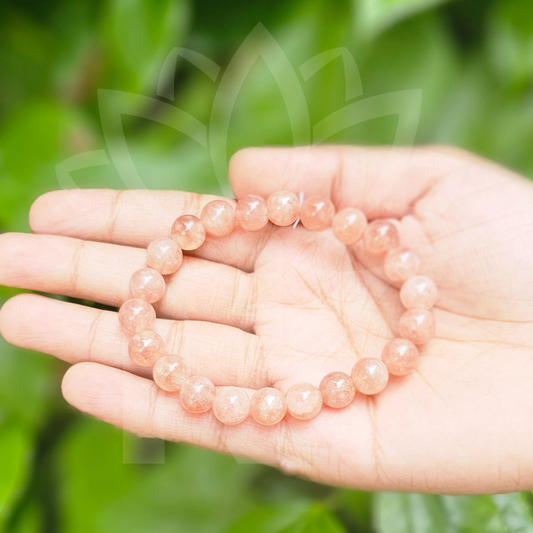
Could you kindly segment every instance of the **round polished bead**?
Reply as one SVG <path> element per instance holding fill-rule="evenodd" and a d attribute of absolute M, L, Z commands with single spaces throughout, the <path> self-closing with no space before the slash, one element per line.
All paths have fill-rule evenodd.
<path fill-rule="evenodd" d="M 394 248 L 399 247 L 399 234 L 395 224 L 388 220 L 375 220 L 367 225 L 363 238 L 365 249 L 372 254 L 383 254 Z"/>
<path fill-rule="evenodd" d="M 317 416 L 322 408 L 323 402 L 322 395 L 319 389 L 313 385 L 308 383 L 298 383 L 290 387 L 286 395 L 288 411 L 294 418 L 301 420 L 309 420 Z"/>
<path fill-rule="evenodd" d="M 160 358 L 154 363 L 153 372 L 153 378 L 156 384 L 162 389 L 171 392 L 179 391 L 185 381 L 191 374 L 190 370 L 183 357 L 173 354 L 171 355 L 166 355 Z"/>
<path fill-rule="evenodd" d="M 236 221 L 235 210 L 228 202 L 221 200 L 214 200 L 205 205 L 201 213 L 201 220 L 208 235 L 216 237 L 222 237 L 230 234 L 235 229 Z"/>
<path fill-rule="evenodd" d="M 416 345 L 424 344 L 430 340 L 435 334 L 436 322 L 430 310 L 419 308 L 408 310 L 402 314 L 399 321 L 398 330 L 401 337 L 409 340 Z"/>
<path fill-rule="evenodd" d="M 361 239 L 367 225 L 367 220 L 365 214 L 360 210 L 356 208 L 344 208 L 334 216 L 332 224 L 332 230 L 335 237 L 341 242 L 348 245 L 353 244 Z"/>
<path fill-rule="evenodd" d="M 129 299 L 120 307 L 118 315 L 119 321 L 122 327 L 127 333 L 134 334 L 146 330 L 151 329 L 156 319 L 156 314 L 152 305 L 143 299 Z"/>
<path fill-rule="evenodd" d="M 420 308 L 429 309 L 435 304 L 438 294 L 438 290 L 434 281 L 427 276 L 419 275 L 410 278 L 404 282 L 400 290 L 400 299 L 405 308 L 408 309 Z"/>
<path fill-rule="evenodd" d="M 348 406 L 353 401 L 356 391 L 355 386 L 350 376 L 342 372 L 333 372 L 326 375 L 322 380 L 319 387 L 325 404 L 333 408 L 342 408 Z"/>
<path fill-rule="evenodd" d="M 145 300 L 150 303 L 153 303 L 161 299 L 165 293 L 166 287 L 165 281 L 162 275 L 156 270 L 152 268 L 142 268 L 133 274 L 130 279 L 130 292 L 133 298 L 137 298 Z"/>
<path fill-rule="evenodd" d="M 294 223 L 297 219 L 300 213 L 300 205 L 298 197 L 290 191 L 284 190 L 272 193 L 267 200 L 268 213 L 270 221 L 277 226 L 288 226 Z"/>
<path fill-rule="evenodd" d="M 399 282 L 404 281 L 418 273 L 420 266 L 420 259 L 417 253 L 407 248 L 400 247 L 390 250 L 386 255 L 384 259 L 384 272 L 391 281 Z"/>
<path fill-rule="evenodd" d="M 411 341 L 401 338 L 395 338 L 385 345 L 382 352 L 382 360 L 385 364 L 390 374 L 400 376 L 408 375 L 416 367 L 419 355 L 418 349 L 416 347 Z"/>
<path fill-rule="evenodd" d="M 328 198 L 319 196 L 314 196 L 305 200 L 302 205 L 300 215 L 303 226 L 307 229 L 313 231 L 323 231 L 331 226 L 335 213 L 335 209 L 333 203 Z"/>
<path fill-rule="evenodd" d="M 259 196 L 253 195 L 248 195 L 237 202 L 235 213 L 237 221 L 242 228 L 249 231 L 257 231 L 265 227 L 269 220 L 267 202 Z"/>
<path fill-rule="evenodd" d="M 266 426 L 273 425 L 281 421 L 284 417 L 287 411 L 287 402 L 285 397 L 279 390 L 270 387 L 266 387 L 255 392 L 251 400 L 250 413 L 255 420 L 259 423 Z"/>
<path fill-rule="evenodd" d="M 208 379 L 202 376 L 191 376 L 184 381 L 180 389 L 179 398 L 182 406 L 188 411 L 192 413 L 203 413 L 210 410 L 215 399 L 216 389 L 213 383 Z"/>
<path fill-rule="evenodd" d="M 230 386 L 222 388 L 217 392 L 212 406 L 215 417 L 221 422 L 227 425 L 236 425 L 241 423 L 248 417 L 250 409 L 250 399 L 246 391 L 241 388 Z"/>
<path fill-rule="evenodd" d="M 171 228 L 171 236 L 181 248 L 183 250 L 189 251 L 198 249 L 204 242 L 206 237 L 206 232 L 203 224 L 198 218 L 192 215 L 183 215 L 176 219 Z"/>
<path fill-rule="evenodd" d="M 369 357 L 358 359 L 352 370 L 351 376 L 357 390 L 363 394 L 368 395 L 376 394 L 382 391 L 388 383 L 388 371 L 386 366 L 380 359 Z"/>
<path fill-rule="evenodd" d="M 128 347 L 128 352 L 131 359 L 135 364 L 144 367 L 150 367 L 161 357 L 166 354 L 166 347 L 162 337 L 152 330 L 145 330 L 133 336 L 130 341 Z"/>
<path fill-rule="evenodd" d="M 167 275 L 175 273 L 181 266 L 183 259 L 183 254 L 181 249 L 177 243 L 172 239 L 168 238 L 160 238 L 149 244 L 147 251 L 147 266 L 156 270 L 163 275 Z"/>

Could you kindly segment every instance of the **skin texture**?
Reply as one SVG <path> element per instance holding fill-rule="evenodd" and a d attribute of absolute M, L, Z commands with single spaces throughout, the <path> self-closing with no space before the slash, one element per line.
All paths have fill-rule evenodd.
<path fill-rule="evenodd" d="M 437 334 L 422 350 L 417 369 L 407 377 L 391 377 L 387 388 L 375 397 L 358 394 L 350 406 L 341 410 L 326 408 L 309 423 L 287 417 L 277 426 L 263 427 L 249 419 L 227 432 L 211 412 L 201 416 L 188 414 L 172 395 L 156 388 L 147 369 L 132 365 L 127 356 L 128 336 L 120 331 L 117 314 L 28 294 L 17 295 L 3 306 L 0 316 L 0 332 L 11 343 L 48 353 L 73 363 L 61 385 L 66 400 L 80 410 L 140 435 L 184 441 L 257 460 L 326 483 L 371 489 L 463 493 L 503 492 L 533 488 L 533 424 L 529 423 L 533 405 L 533 245 L 533 185 L 510 171 L 467 153 L 452 148 L 426 147 L 398 150 L 331 146 L 311 149 L 248 149 L 235 154 L 230 165 L 230 180 L 237 199 L 251 193 L 266 197 L 280 189 L 330 196 L 337 210 L 350 206 L 359 207 L 371 221 L 380 217 L 398 218 L 402 245 L 413 249 L 422 257 L 420 273 L 433 277 L 440 291 L 435 313 Z M 255 234 L 237 228 L 231 236 L 208 240 L 200 249 L 186 255 L 180 271 L 167 277 L 168 292 L 155 306 L 159 317 L 154 328 L 166 340 L 168 351 L 183 356 L 193 371 L 218 385 L 231 384 L 251 389 L 273 386 L 285 392 L 292 384 L 303 381 L 318 385 L 325 374 L 334 370 L 349 373 L 358 357 L 379 357 L 384 344 L 395 336 L 401 309 L 398 287 L 384 280 L 381 257 L 366 255 L 360 243 L 346 247 L 333 238 L 330 230 L 314 233 L 300 227 L 273 228 L 271 224 Z M 36 200 L 29 218 L 35 235 L 5 234 L 0 237 L 0 280 L 2 284 L 90 299 L 116 306 L 127 300 L 129 276 L 144 265 L 146 245 L 167 233 L 177 213 L 200 214 L 203 205 L 216 198 L 174 191 L 74 191 L 51 192 Z"/>

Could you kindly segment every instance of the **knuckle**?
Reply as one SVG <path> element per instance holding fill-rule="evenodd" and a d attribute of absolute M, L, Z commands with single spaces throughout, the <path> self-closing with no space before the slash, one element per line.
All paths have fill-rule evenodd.
<path fill-rule="evenodd" d="M 236 317 L 236 321 L 241 329 L 248 330 L 252 329 L 255 323 L 256 303 L 257 281 L 253 274 L 247 274 L 236 270 L 235 275 L 235 289 L 232 294 L 230 307 L 232 315 Z"/>
<path fill-rule="evenodd" d="M 162 391 L 154 382 L 149 389 L 147 399 L 147 404 L 144 424 L 140 425 L 144 429 L 143 433 L 148 437 L 157 437 L 161 432 L 160 421 L 161 412 L 160 408 Z"/>
<path fill-rule="evenodd" d="M 269 382 L 271 381 L 268 377 L 268 370 L 266 367 L 266 363 L 267 359 L 264 352 L 263 347 L 261 343 L 256 336 L 251 335 L 246 339 L 245 353 L 245 364 L 249 367 L 245 369 L 245 374 L 247 377 L 247 381 L 253 386 L 264 386 L 265 381 Z"/>
<path fill-rule="evenodd" d="M 176 320 L 171 323 L 168 336 L 168 340 L 167 345 L 172 347 L 172 353 L 183 356 L 183 340 L 185 336 L 185 322 Z"/>
<path fill-rule="evenodd" d="M 92 361 L 94 357 L 95 350 L 95 346 L 99 336 L 99 332 L 103 317 L 104 313 L 100 310 L 96 310 L 96 313 L 89 327 L 88 336 L 87 348 L 87 352 L 86 357 L 88 361 Z"/>
<path fill-rule="evenodd" d="M 73 251 L 71 262 L 71 267 L 70 286 L 71 290 L 76 291 L 79 285 L 79 281 L 81 269 L 87 245 L 87 241 L 83 240 L 80 240 L 78 245 Z"/>
<path fill-rule="evenodd" d="M 202 194 L 194 193 L 186 193 L 184 201 L 184 214 L 193 214 L 199 218 L 200 217 L 204 202 L 204 197 Z"/>
<path fill-rule="evenodd" d="M 109 240 L 112 242 L 116 233 L 116 226 L 120 216 L 123 206 L 124 190 L 116 190 L 111 202 L 109 218 L 108 235 Z"/>

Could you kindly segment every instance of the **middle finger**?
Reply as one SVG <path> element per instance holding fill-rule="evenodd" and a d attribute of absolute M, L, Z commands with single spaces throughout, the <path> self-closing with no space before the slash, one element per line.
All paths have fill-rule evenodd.
<path fill-rule="evenodd" d="M 75 239 L 67 237 L 24 234 L 2 234 L 0 238 L 0 284 L 95 301 L 104 304 L 118 307 L 129 298 L 129 281 L 132 274 L 146 265 L 146 251 L 138 248 Z M 164 318 L 210 321 L 237 327 L 247 331 L 253 331 L 255 301 L 254 276 L 232 267 L 193 257 L 185 257 L 182 266 L 176 273 L 165 277 L 167 285 L 167 291 L 161 300 L 154 305 L 159 315 Z"/>

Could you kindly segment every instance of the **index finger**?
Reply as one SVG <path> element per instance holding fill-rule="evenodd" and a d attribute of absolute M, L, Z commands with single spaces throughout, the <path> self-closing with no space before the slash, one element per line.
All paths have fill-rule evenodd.
<path fill-rule="evenodd" d="M 154 240 L 161 237 L 169 236 L 171 227 L 176 218 L 188 213 L 199 217 L 204 206 L 211 201 L 222 199 L 235 206 L 235 199 L 177 191 L 127 190 L 108 190 L 74 189 L 49 192 L 38 198 L 34 203 L 30 212 L 30 226 L 35 233 L 60 235 L 86 240 L 98 241 L 145 248 Z M 247 232 L 237 226 L 230 235 L 220 238 L 207 238 L 203 245 L 191 254 L 208 260 L 226 264 L 248 272 L 252 271 L 256 255 L 260 250 L 269 233 L 268 228 L 258 232 Z"/>

